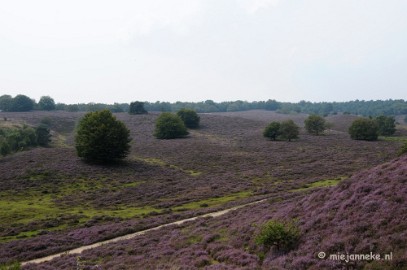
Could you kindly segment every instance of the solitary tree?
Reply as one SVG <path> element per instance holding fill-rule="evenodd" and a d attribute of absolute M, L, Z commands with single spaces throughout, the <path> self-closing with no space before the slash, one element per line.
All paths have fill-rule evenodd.
<path fill-rule="evenodd" d="M 265 129 L 263 133 L 263 136 L 271 139 L 272 140 L 276 140 L 277 138 L 280 134 L 280 122 L 279 122 L 273 121 L 275 122 L 271 122 Z"/>
<path fill-rule="evenodd" d="M 326 123 L 324 118 L 320 116 L 316 115 L 311 115 L 304 121 L 305 125 L 305 129 L 306 129 L 308 133 L 319 136 L 317 135 L 321 134 L 326 128 Z"/>
<path fill-rule="evenodd" d="M 53 99 L 49 96 L 42 96 L 39 101 L 38 103 L 40 110 L 51 111 L 51 110 L 55 110 L 56 107 L 54 99 Z"/>
<path fill-rule="evenodd" d="M 291 120 L 287 120 L 280 123 L 280 130 L 279 128 L 281 138 L 290 141 L 293 139 L 299 138 L 298 137 L 299 133 L 299 127 L 290 119 Z"/>
<path fill-rule="evenodd" d="M 349 133 L 352 139 L 357 140 L 363 140 L 372 141 L 377 140 L 379 131 L 377 123 L 375 120 L 367 118 L 361 118 L 354 120 L 352 124 L 349 129 Z"/>
<path fill-rule="evenodd" d="M 199 128 L 200 118 L 198 115 L 194 110 L 190 109 L 182 109 L 178 111 L 177 114 L 182 120 L 187 128 Z"/>
<path fill-rule="evenodd" d="M 130 150 L 130 132 L 123 122 L 116 119 L 109 110 L 103 110 L 101 111 L 91 112 L 86 114 L 80 121 L 75 139 L 76 148 L 78 156 L 88 161 L 101 162 L 110 162 L 125 158 L 128 154 Z"/>
<path fill-rule="evenodd" d="M 135 101 L 130 103 L 129 112 L 131 114 L 147 114 L 147 112 L 144 107 L 144 102 Z"/>
<path fill-rule="evenodd" d="M 154 136 L 159 139 L 171 139 L 183 137 L 187 135 L 188 133 L 184 123 L 179 116 L 176 115 L 168 112 L 165 112 L 160 114 L 156 121 L 155 131 L 154 132 Z"/>
<path fill-rule="evenodd" d="M 378 135 L 385 136 L 389 136 L 394 134 L 396 130 L 395 119 L 394 117 L 390 116 L 386 116 L 382 115 L 375 118 L 378 128 Z"/>

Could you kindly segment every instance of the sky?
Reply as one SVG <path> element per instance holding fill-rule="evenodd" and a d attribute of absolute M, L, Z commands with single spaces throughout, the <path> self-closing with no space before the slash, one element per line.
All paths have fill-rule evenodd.
<path fill-rule="evenodd" d="M 390 99 L 407 99 L 407 1 L 403 0 L 120 0 L 113 1 L 101 0 L 14 0 L 2 2 L 0 6 L 0 95 L 7 94 L 11 95 L 24 94 L 38 101 L 41 96 L 52 96 L 56 101 L 69 104 L 94 102 L 109 103 L 128 103 L 132 101 L 202 101 L 210 99 L 218 102 L 239 100 L 256 101 L 272 99 L 291 102 L 306 101 L 336 101 Z"/>

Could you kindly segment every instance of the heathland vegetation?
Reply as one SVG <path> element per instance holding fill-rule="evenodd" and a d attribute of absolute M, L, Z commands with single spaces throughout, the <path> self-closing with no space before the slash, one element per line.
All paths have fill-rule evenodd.
<path fill-rule="evenodd" d="M 23 269 L 165 269 L 171 268 L 208 269 L 324 269 L 348 267 L 345 262 L 317 258 L 318 252 L 335 253 L 393 253 L 395 260 L 374 262 L 370 261 L 353 262 L 354 269 L 393 269 L 407 264 L 404 241 L 407 231 L 404 225 L 407 216 L 406 165 L 407 126 L 399 120 L 405 116 L 362 118 L 376 128 L 377 141 L 353 140 L 348 133 L 360 120 L 360 116 L 341 113 L 319 116 L 300 113 L 280 113 L 268 110 L 198 114 L 190 109 L 177 113 L 151 111 L 147 114 L 134 112 L 111 113 L 111 109 L 87 113 L 62 111 L 0 112 L 0 117 L 6 120 L 2 131 L 11 126 L 30 134 L 37 127 L 46 124 L 52 139 L 51 147 L 29 147 L 0 159 L 0 265 L 18 267 L 21 262 L 202 214 L 264 199 L 261 203 L 250 205 L 218 218 L 206 218 L 149 232 L 136 238 L 104 246 L 76 255 L 67 255 L 47 263 L 23 265 Z M 197 126 L 187 126 L 185 114 L 199 122 Z M 138 109 L 144 104 L 134 103 Z M 166 140 L 180 137 L 184 139 Z"/>

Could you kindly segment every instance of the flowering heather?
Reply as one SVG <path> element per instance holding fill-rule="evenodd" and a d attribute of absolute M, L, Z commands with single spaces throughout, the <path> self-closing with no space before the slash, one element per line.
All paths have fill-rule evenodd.
<path fill-rule="evenodd" d="M 75 154 L 72 141 L 74 125 L 82 114 L 62 112 L 0 113 L 0 119 L 4 116 L 11 120 L 37 124 L 45 117 L 50 118 L 52 130 L 60 143 L 53 148 L 37 148 L 0 159 L 0 202 L 2 209 L 0 223 L 0 263 L 16 260 L 24 261 L 192 216 L 267 197 L 271 197 L 270 202 L 245 208 L 217 219 L 205 219 L 177 227 L 165 228 L 131 240 L 84 252 L 79 260 L 85 269 L 96 269 L 95 264 L 107 269 L 173 269 L 178 266 L 182 269 L 247 269 L 260 268 L 269 269 L 270 264 L 285 268 L 297 269 L 305 265 L 317 267 L 334 263 L 316 258 L 316 251 L 341 251 L 340 247 L 358 251 L 370 246 L 383 254 L 388 250 L 383 247 L 396 247 L 393 253 L 404 251 L 399 237 L 404 237 L 405 208 L 394 206 L 403 205 L 406 193 L 394 178 L 397 170 L 378 167 L 345 180 L 336 187 L 319 191 L 307 190 L 311 183 L 343 178 L 388 161 L 395 157 L 401 143 L 396 141 L 356 142 L 350 139 L 348 134 L 337 131 L 316 137 L 301 133 L 299 139 L 293 142 L 272 142 L 263 138 L 262 131 L 268 121 L 289 119 L 290 115 L 267 114 L 257 111 L 238 114 L 201 114 L 201 129 L 192 130 L 187 138 L 168 141 L 157 140 L 152 135 L 157 114 L 140 115 L 116 114 L 117 118 L 127 124 L 133 138 L 131 154 L 123 163 L 112 166 L 98 166 L 82 162 Z M 261 248 L 255 244 L 254 237 L 263 223 L 272 218 L 283 219 L 298 219 L 302 235 L 298 249 L 286 254 L 276 254 L 271 251 L 260 258 Z M 46 264 L 24 267 L 28 269 L 72 269 L 79 262 L 75 256 L 68 256 Z M 380 226 L 384 233 L 382 238 L 376 237 Z M 381 178 L 368 178 L 375 171 Z M 402 164 L 403 159 L 398 159 L 389 165 L 395 163 Z M 304 122 L 301 114 L 295 121 Z M 363 236 L 355 235 L 355 231 L 361 231 Z"/>
<path fill-rule="evenodd" d="M 393 252 L 393 261 L 367 261 L 349 262 L 356 269 L 369 269 L 374 266 L 378 269 L 404 269 L 407 264 L 406 244 L 407 230 L 406 226 L 407 214 L 407 156 L 356 174 L 335 187 L 318 190 L 302 197 L 287 198 L 281 202 L 268 202 L 247 207 L 218 218 L 207 218 L 176 227 L 169 227 L 129 240 L 86 251 L 80 255 L 83 262 L 87 262 L 87 267 L 92 267 L 96 261 L 102 269 L 158 269 L 343 269 L 348 265 L 344 262 L 318 258 L 317 254 L 322 251 L 328 254 L 343 253 L 360 253 L 365 254 L 370 252 L 383 254 Z M 271 218 L 282 219 L 298 219 L 302 237 L 298 247 L 287 253 L 280 253 L 274 250 L 267 252 L 262 261 L 258 258 L 263 248 L 256 245 L 254 239 L 261 225 Z M 28 266 L 23 269 L 54 269 L 51 267 L 72 268 L 75 262 L 74 256 L 66 256 L 45 264 Z"/>

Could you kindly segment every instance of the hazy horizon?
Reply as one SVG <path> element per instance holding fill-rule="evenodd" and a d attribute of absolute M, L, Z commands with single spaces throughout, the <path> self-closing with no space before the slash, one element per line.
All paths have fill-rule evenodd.
<path fill-rule="evenodd" d="M 23 94 L 35 99 L 48 95 L 62 103 L 128 103 L 132 101 L 195 102 L 210 100 L 217 102 L 242 100 L 251 102 L 272 99 L 282 102 L 298 102 L 302 100 L 314 102 L 339 102 L 357 100 L 407 99 L 407 18 L 407 2 L 399 0 L 351 0 L 337 1 L 317 0 L 305 1 L 269 0 L 184 0 L 122 1 L 116 2 L 88 0 L 84 1 L 57 2 L 48 0 L 31 1 L 23 0 L 3 3 L 0 10 L 0 94 Z"/>

